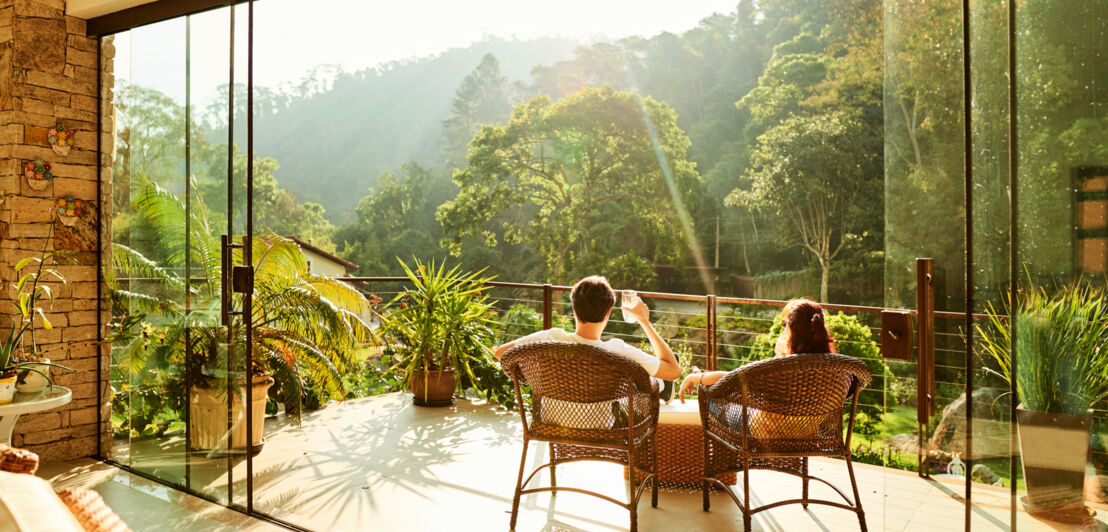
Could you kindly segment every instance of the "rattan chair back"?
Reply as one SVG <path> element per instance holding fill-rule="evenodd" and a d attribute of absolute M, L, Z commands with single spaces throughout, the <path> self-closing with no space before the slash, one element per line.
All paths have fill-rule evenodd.
<path fill-rule="evenodd" d="M 523 415 L 522 386 L 530 386 L 530 428 L 548 434 L 559 428 L 590 430 L 595 429 L 610 429 L 625 433 L 628 425 L 643 426 L 657 414 L 657 398 L 651 408 L 652 381 L 642 366 L 628 357 L 589 345 L 563 342 L 537 342 L 513 347 L 502 357 L 501 364 L 504 370 L 515 382 Z M 610 439 L 610 435 L 591 435 L 582 433 L 562 434 L 565 439 Z M 525 415 L 524 424 L 528 430 L 528 421 Z M 621 413 L 629 417 L 625 420 L 620 417 Z M 627 409 L 628 404 L 634 405 L 634 409 Z"/>
<path fill-rule="evenodd" d="M 521 496 L 529 493 L 567 491 L 592 495 L 619 505 L 629 511 L 631 532 L 637 531 L 637 504 L 646 486 L 651 485 L 651 503 L 655 508 L 658 502 L 657 453 L 654 443 L 659 407 L 658 389 L 642 366 L 628 357 L 589 345 L 561 342 L 537 342 L 514 346 L 503 355 L 500 365 L 513 381 L 524 432 L 524 442 L 512 509 L 510 528 L 515 529 Z M 626 465 L 630 491 L 629 501 L 625 503 L 602 494 L 575 487 L 557 487 L 556 465 L 581 460 L 600 460 Z M 550 462 L 537 467 L 525 480 L 524 475 L 528 446 L 532 440 L 549 442 Z M 537 473 L 548 466 L 550 470 L 550 486 L 524 489 Z M 524 402 L 523 389 L 530 386 L 530 403 Z"/>
<path fill-rule="evenodd" d="M 825 353 L 789 355 L 751 363 L 729 373 L 712 386 L 699 388 L 699 404 L 705 435 L 703 500 L 704 510 L 710 509 L 709 485 L 726 486 L 717 478 L 724 473 L 741 470 L 743 477 L 743 497 L 727 491 L 743 513 L 744 531 L 750 532 L 752 514 L 785 504 L 824 504 L 856 512 L 862 532 L 867 529 L 851 459 L 850 444 L 859 393 L 871 381 L 871 372 L 863 361 L 845 355 Z M 767 469 L 799 476 L 802 480 L 802 498 L 769 503 L 757 508 L 750 506 L 750 469 Z M 808 459 L 812 456 L 840 456 L 848 469 L 853 499 L 825 480 L 809 474 Z M 809 480 L 819 480 L 841 495 L 845 503 L 809 498 Z M 843 430 L 844 413 L 848 421 L 847 430 Z"/>

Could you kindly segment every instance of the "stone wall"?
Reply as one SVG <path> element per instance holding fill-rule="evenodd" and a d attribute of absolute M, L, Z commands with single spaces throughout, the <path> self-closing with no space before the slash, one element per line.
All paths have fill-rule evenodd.
<path fill-rule="evenodd" d="M 103 197 L 97 198 L 97 101 L 98 39 L 85 37 L 85 21 L 64 15 L 65 0 L 0 0 L 0 239 L 0 278 L 6 287 L 0 295 L 0 331 L 6 332 L 10 322 L 15 262 L 40 253 L 44 247 L 77 248 L 58 269 L 67 280 L 66 286 L 56 286 L 56 299 L 47 314 L 55 329 L 36 332 L 40 348 L 51 360 L 73 368 L 73 373 L 57 372 L 55 383 L 72 389 L 74 399 L 68 405 L 47 412 L 23 416 L 16 425 L 13 444 L 36 452 L 48 461 L 97 454 L 97 436 L 110 443 L 110 393 L 106 377 L 110 361 L 109 348 L 100 345 L 97 327 L 97 300 L 102 290 L 96 280 L 100 258 L 95 231 L 102 231 L 104 246 L 110 241 L 110 151 L 113 144 L 111 114 L 106 114 L 102 124 L 103 160 Z M 64 224 L 54 216 L 58 200 L 70 196 L 93 207 L 71 227 Z M 77 132 L 70 152 L 64 156 L 55 152 L 48 142 L 48 131 L 59 124 Z M 27 160 L 48 162 L 53 176 L 37 191 L 23 174 Z M 112 63 L 113 48 L 108 40 L 104 46 L 104 108 L 111 109 Z M 103 425 L 97 426 L 97 385 L 101 388 Z M 105 299 L 101 323 L 107 324 L 110 312 Z M 97 367 L 97 349 L 103 349 L 102 366 Z"/>

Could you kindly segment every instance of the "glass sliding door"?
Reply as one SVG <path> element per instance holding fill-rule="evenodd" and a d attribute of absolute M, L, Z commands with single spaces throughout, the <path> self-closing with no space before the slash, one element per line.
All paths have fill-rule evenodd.
<path fill-rule="evenodd" d="M 249 309 L 242 293 L 250 291 L 250 271 L 234 267 L 249 263 L 250 252 L 242 246 L 248 231 L 249 177 L 241 151 L 246 135 L 232 127 L 234 118 L 233 69 L 234 62 L 245 63 L 246 43 L 232 38 L 235 20 L 229 7 L 140 27 L 108 37 L 116 44 L 115 118 L 117 126 L 113 179 L 114 203 L 112 230 L 114 272 L 110 275 L 113 301 L 112 344 L 113 428 L 116 434 L 113 457 L 137 471 L 221 503 L 247 507 L 245 463 L 251 448 L 246 435 L 249 418 L 243 403 L 256 394 L 245 392 Z"/>

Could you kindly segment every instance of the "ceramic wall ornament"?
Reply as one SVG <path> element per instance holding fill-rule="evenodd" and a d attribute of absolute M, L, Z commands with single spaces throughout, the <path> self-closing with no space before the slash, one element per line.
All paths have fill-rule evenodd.
<path fill-rule="evenodd" d="M 32 161 L 24 161 L 23 172 L 29 187 L 33 190 L 40 191 L 44 190 L 49 186 L 53 176 L 50 165 L 41 160 L 36 160 Z"/>
<path fill-rule="evenodd" d="M 73 198 L 72 196 L 57 197 L 54 210 L 54 248 L 58 250 L 97 251 L 97 214 L 93 202 Z"/>
<path fill-rule="evenodd" d="M 56 204 L 56 212 L 59 219 L 63 224 L 70 227 L 74 226 L 84 213 L 85 204 L 82 200 L 76 199 L 71 195 L 63 197 L 58 197 Z"/>
<path fill-rule="evenodd" d="M 48 141 L 54 151 L 58 154 L 64 156 L 68 155 L 73 144 L 73 138 L 76 131 L 67 129 L 64 125 L 59 124 L 48 131 Z"/>

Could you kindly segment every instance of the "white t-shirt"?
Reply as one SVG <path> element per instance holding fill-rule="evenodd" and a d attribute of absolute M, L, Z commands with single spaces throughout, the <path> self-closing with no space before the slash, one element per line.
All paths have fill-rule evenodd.
<path fill-rule="evenodd" d="M 518 339 L 512 343 L 519 345 L 530 343 L 548 341 L 576 343 L 590 345 L 623 355 L 640 364 L 650 376 L 654 376 L 660 367 L 660 359 L 649 354 L 617 338 L 606 340 L 595 340 L 587 339 L 559 328 L 553 328 L 533 333 Z"/>
<path fill-rule="evenodd" d="M 542 421 L 550 424 L 575 428 L 612 428 L 616 419 L 612 413 L 612 402 L 607 401 L 603 402 L 581 404 L 549 398 L 543 398 Z M 513 342 L 516 345 L 547 341 L 576 343 L 594 346 L 623 355 L 638 363 L 653 377 L 660 367 L 660 360 L 627 343 L 620 339 L 600 340 L 587 339 L 559 328 L 551 328 L 522 337 Z M 582 425 L 581 418 L 595 420 L 593 425 Z M 626 404 L 625 399 L 618 402 Z"/>

